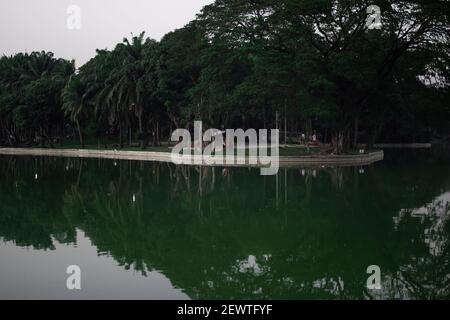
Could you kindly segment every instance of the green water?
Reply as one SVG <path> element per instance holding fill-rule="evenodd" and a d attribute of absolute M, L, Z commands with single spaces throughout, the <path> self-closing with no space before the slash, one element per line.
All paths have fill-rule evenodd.
<path fill-rule="evenodd" d="M 363 168 L 281 169 L 278 176 L 262 177 L 258 169 L 234 168 L 224 172 L 218 168 L 177 167 L 169 164 L 123 161 L 17 157 L 0 157 L 0 298 L 83 299 L 101 298 L 170 299 L 227 299 L 232 298 L 257 299 L 351 299 L 450 298 L 450 163 L 445 151 L 413 151 L 405 153 L 387 153 L 385 161 Z M 66 268 L 70 265 L 80 265 L 82 290 L 69 291 L 66 287 Z M 369 265 L 377 265 L 381 268 L 382 290 L 368 290 L 366 283 L 369 276 L 366 272 Z"/>

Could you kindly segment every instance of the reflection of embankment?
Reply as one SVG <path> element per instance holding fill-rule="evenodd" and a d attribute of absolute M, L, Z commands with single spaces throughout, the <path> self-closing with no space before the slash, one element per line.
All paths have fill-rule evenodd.
<path fill-rule="evenodd" d="M 258 170 L 240 169 L 219 170 L 215 168 L 176 167 L 171 165 L 97 160 L 84 161 L 59 159 L 49 163 L 40 159 L 41 167 L 33 168 L 33 162 L 16 161 L 1 183 L 0 235 L 8 240 L 21 239 L 22 245 L 35 245 L 48 240 L 53 234 L 71 234 L 76 227 L 82 229 L 102 253 L 109 254 L 123 266 L 144 272 L 155 269 L 164 272 L 176 286 L 182 288 L 193 298 L 361 298 L 371 295 L 364 290 L 368 265 L 380 264 L 385 279 L 397 279 L 382 293 L 385 298 L 397 296 L 397 291 L 406 289 L 411 297 L 442 296 L 448 288 L 440 275 L 449 272 L 447 244 L 442 249 L 441 260 L 435 260 L 423 239 L 424 225 L 408 218 L 395 227 L 392 218 L 404 208 L 415 208 L 430 202 L 442 189 L 446 177 L 435 167 L 425 172 L 420 168 L 366 168 L 364 172 L 356 168 L 282 170 L 278 177 L 261 177 Z M 37 206 L 37 211 L 11 211 L 11 205 L 19 198 L 30 208 Z M 38 199 L 35 193 L 37 189 L 54 192 L 51 198 Z M 14 188 L 15 175 L 28 177 L 20 179 L 21 189 Z M 440 236 L 448 238 L 448 220 L 444 229 L 438 229 Z M 47 237 L 36 237 L 31 228 L 36 228 Z M 39 171 L 38 188 L 34 179 L 34 172 Z M 24 214 L 27 228 L 23 229 Z M 433 277 L 435 270 L 441 273 Z"/>

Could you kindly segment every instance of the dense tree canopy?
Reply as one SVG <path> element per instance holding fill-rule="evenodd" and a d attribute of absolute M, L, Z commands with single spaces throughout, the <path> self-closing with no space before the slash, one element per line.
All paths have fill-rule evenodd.
<path fill-rule="evenodd" d="M 339 0 L 218 0 L 203 9 L 196 19 L 184 27 L 168 34 L 158 42 L 140 35 L 125 39 L 112 50 L 98 50 L 96 56 L 75 72 L 73 62 L 53 58 L 51 53 L 18 54 L 0 59 L 0 144 L 5 145 L 53 144 L 68 138 L 79 138 L 84 145 L 84 136 L 102 141 L 116 141 L 121 147 L 136 140 L 143 149 L 149 144 L 157 145 L 177 127 L 191 127 L 194 120 L 203 120 L 206 126 L 220 128 L 273 128 L 277 126 L 289 131 L 310 133 L 316 131 L 324 142 L 331 143 L 333 152 L 342 152 L 360 142 L 372 144 L 379 139 L 385 142 L 422 141 L 448 136 L 450 121 L 449 91 L 450 29 L 450 7 L 447 1 Z M 369 5 L 379 5 L 381 12 L 381 29 L 367 28 Z"/>
<path fill-rule="evenodd" d="M 47 140 L 51 145 L 54 141 L 50 138 L 54 132 L 61 128 L 64 122 L 64 117 L 61 107 L 61 92 L 70 76 L 74 71 L 74 63 L 60 59 L 55 59 L 52 53 L 40 52 L 34 52 L 30 54 L 18 54 L 12 57 L 1 57 L 0 62 L 0 109 L 1 139 L 3 143 L 14 145 L 24 143 L 29 144 L 34 142 L 44 144 Z"/>

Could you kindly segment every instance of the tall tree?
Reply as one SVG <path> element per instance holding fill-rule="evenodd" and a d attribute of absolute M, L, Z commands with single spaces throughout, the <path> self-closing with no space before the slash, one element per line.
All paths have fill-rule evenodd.
<path fill-rule="evenodd" d="M 84 147 L 84 142 L 80 122 L 88 117 L 91 113 L 91 106 L 89 98 L 89 91 L 85 84 L 76 76 L 73 76 L 69 81 L 64 89 L 62 94 L 63 102 L 62 108 L 66 116 L 69 116 L 70 120 L 76 124 L 81 146 Z"/>

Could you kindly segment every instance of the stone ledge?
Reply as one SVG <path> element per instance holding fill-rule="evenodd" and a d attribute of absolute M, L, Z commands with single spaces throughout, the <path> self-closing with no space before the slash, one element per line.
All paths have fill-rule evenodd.
<path fill-rule="evenodd" d="M 125 160 L 171 162 L 172 164 L 172 154 L 168 152 L 125 151 L 109 150 L 66 149 L 21 148 L 0 148 L 0 155 L 31 156 L 67 157 L 80 158 L 95 158 Z M 279 161 L 280 167 L 299 166 L 346 166 L 367 165 L 384 159 L 384 151 L 375 151 L 367 154 L 343 155 L 330 155 L 286 156 L 280 156 Z M 216 164 L 216 166 L 240 166 L 249 167 L 247 166 L 262 167 L 258 164 L 249 164 L 251 159 L 253 163 L 257 160 L 246 156 L 245 160 L 239 159 L 245 164 Z M 186 158 L 190 163 L 183 163 L 187 165 L 193 165 L 194 160 L 199 160 L 198 157 L 193 156 Z"/>

